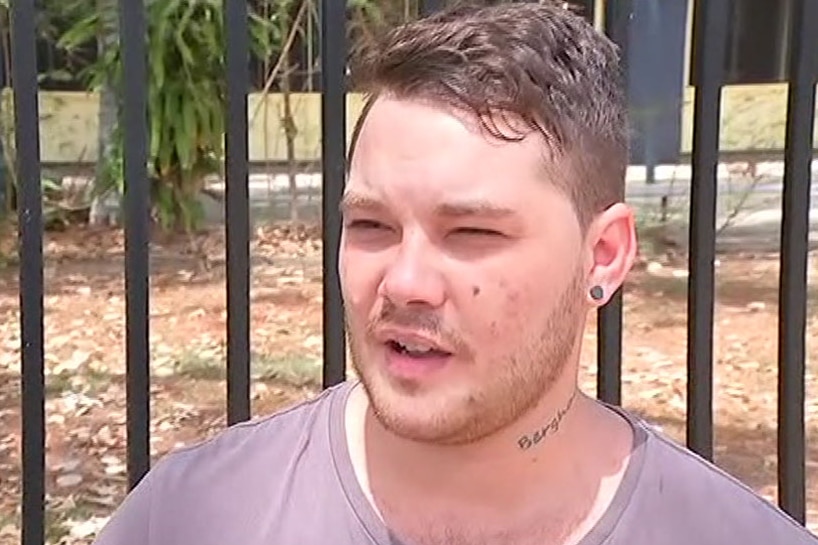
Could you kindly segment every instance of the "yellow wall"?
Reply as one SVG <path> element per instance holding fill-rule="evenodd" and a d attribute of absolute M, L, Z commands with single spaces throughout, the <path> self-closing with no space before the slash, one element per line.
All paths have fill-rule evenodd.
<path fill-rule="evenodd" d="M 784 143 L 786 108 L 786 84 L 769 85 L 731 86 L 723 91 L 721 141 L 723 149 L 733 151 L 783 149 Z M 60 92 L 42 92 L 40 96 L 41 134 L 41 154 L 45 163 L 91 162 L 96 156 L 97 98 L 95 94 Z M 250 95 L 248 115 L 251 119 L 249 136 L 250 158 L 253 162 L 282 161 L 286 158 L 285 142 L 279 119 L 282 106 L 281 95 L 270 95 L 264 101 L 259 94 Z M 293 105 L 299 131 L 296 142 L 296 157 L 301 160 L 316 160 L 320 158 L 320 95 L 304 93 L 293 96 Z M 691 89 L 685 89 L 682 123 L 682 152 L 690 152 L 692 136 L 693 93 Z M 347 141 L 362 105 L 360 95 L 350 95 L 347 100 Z M 4 108 L 11 106 L 6 102 Z"/>
<path fill-rule="evenodd" d="M 720 137 L 721 148 L 728 151 L 769 150 L 783 150 L 785 143 L 787 100 L 787 84 L 782 84 L 731 86 L 724 88 L 722 95 L 721 133 Z M 694 92 L 691 88 L 685 89 L 682 122 L 682 152 L 690 153 L 692 140 Z M 818 147 L 818 122 L 813 133 L 814 147 Z"/>

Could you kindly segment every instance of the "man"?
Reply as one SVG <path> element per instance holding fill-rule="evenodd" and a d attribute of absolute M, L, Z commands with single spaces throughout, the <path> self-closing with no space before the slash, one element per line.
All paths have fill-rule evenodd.
<path fill-rule="evenodd" d="M 596 401 L 578 391 L 577 377 L 583 327 L 588 313 L 606 302 L 629 273 L 636 249 L 633 214 L 623 202 L 627 149 L 626 109 L 615 48 L 581 19 L 554 2 L 452 10 L 393 30 L 356 71 L 370 100 L 357 127 L 344 199 L 340 270 L 353 363 L 358 377 L 277 415 L 232 427 L 214 439 L 166 456 L 130 495 L 98 538 L 99 545 L 396 545 L 574 545 L 793 545 L 818 543 L 805 529 L 724 473 L 662 437 L 624 411 Z"/>

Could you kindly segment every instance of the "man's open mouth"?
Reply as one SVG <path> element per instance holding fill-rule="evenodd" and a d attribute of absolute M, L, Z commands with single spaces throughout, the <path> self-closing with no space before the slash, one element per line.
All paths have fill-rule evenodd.
<path fill-rule="evenodd" d="M 437 358 L 451 356 L 449 352 L 439 349 L 432 345 L 419 342 L 400 341 L 394 340 L 389 340 L 386 344 L 390 349 L 399 354 L 406 355 L 416 358 Z"/>

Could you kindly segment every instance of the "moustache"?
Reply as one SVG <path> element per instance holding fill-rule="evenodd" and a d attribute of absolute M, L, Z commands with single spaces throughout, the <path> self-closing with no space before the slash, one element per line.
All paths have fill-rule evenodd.
<path fill-rule="evenodd" d="M 390 327 L 400 328 L 415 331 L 437 341 L 442 345 L 453 348 L 458 353 L 470 355 L 471 351 L 462 336 L 445 326 L 439 315 L 430 310 L 396 305 L 390 301 L 386 301 L 374 319 L 370 320 L 367 327 L 367 331 L 370 336 L 374 336 L 379 329 Z"/>

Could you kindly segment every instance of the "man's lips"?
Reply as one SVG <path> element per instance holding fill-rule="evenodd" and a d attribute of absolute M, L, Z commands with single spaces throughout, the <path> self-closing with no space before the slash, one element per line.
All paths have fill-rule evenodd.
<path fill-rule="evenodd" d="M 389 374 L 404 380 L 416 381 L 427 379 L 446 367 L 452 360 L 452 354 L 438 349 L 429 349 L 419 350 L 415 348 L 409 348 L 394 341 L 388 341 L 385 345 L 385 364 Z"/>
<path fill-rule="evenodd" d="M 398 353 L 405 355 L 422 358 L 429 357 L 447 357 L 451 355 L 451 353 L 438 349 L 426 344 L 405 343 L 393 340 L 391 340 L 386 343 L 389 348 Z"/>
<path fill-rule="evenodd" d="M 429 336 L 415 332 L 406 330 L 388 329 L 384 329 L 377 332 L 376 336 L 377 340 L 398 352 L 418 356 L 424 355 L 445 356 L 449 356 L 453 354 L 453 350 L 445 344 Z"/>
<path fill-rule="evenodd" d="M 445 367 L 452 359 L 454 352 L 449 346 L 429 336 L 414 331 L 391 329 L 377 330 L 375 337 L 385 348 L 385 365 L 391 374 L 406 380 L 420 380 Z"/>

